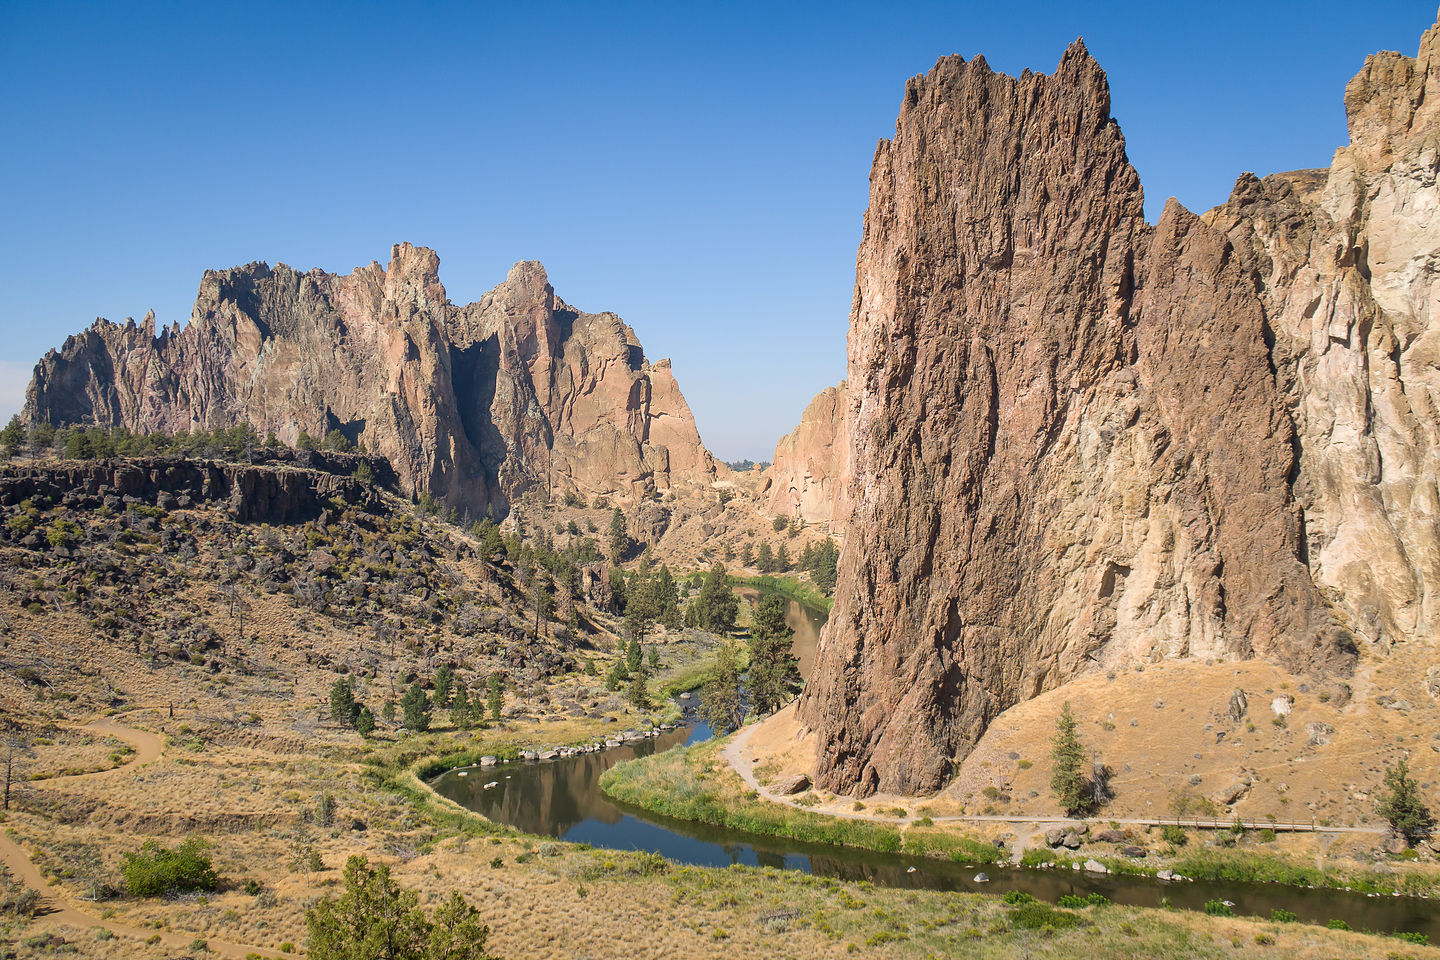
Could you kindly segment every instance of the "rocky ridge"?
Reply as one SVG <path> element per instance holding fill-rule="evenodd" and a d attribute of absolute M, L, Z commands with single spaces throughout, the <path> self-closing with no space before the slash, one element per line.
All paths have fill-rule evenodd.
<path fill-rule="evenodd" d="M 1440 29 L 1429 30 L 1416 57 L 1374 55 L 1345 91 L 1351 139 L 1327 170 L 1240 179 L 1229 203 L 1199 218 L 1171 200 L 1156 227 L 1143 220 L 1141 186 L 1113 117 L 1106 74 L 1078 41 L 1051 75 L 999 76 L 981 59 L 946 58 L 907 85 L 895 136 L 875 152 L 849 332 L 849 523 L 836 597 L 801 713 L 818 740 L 818 782 L 824 789 L 913 793 L 937 789 L 1000 712 L 1091 670 L 1170 658 L 1256 658 L 1322 677 L 1344 676 L 1362 645 L 1375 650 L 1433 635 L 1440 538 L 1437 534 L 1435 306 L 1440 197 L 1436 185 Z"/>
<path fill-rule="evenodd" d="M 839 385 L 825 389 L 807 405 L 796 428 L 777 443 L 770 467 L 765 471 L 770 484 L 766 509 L 774 516 L 797 517 L 810 524 L 826 524 L 833 533 L 842 533 L 847 510 L 845 480 L 849 443 L 846 414 L 848 405 L 846 384 L 842 381 Z"/>
<path fill-rule="evenodd" d="M 404 491 L 428 490 L 464 512 L 502 514 L 526 491 L 634 496 L 657 491 L 708 488 L 719 468 L 705 447 L 667 361 L 650 364 L 632 329 L 613 313 L 585 314 L 557 298 L 539 262 L 517 262 L 505 282 L 471 305 L 451 305 L 438 276 L 439 257 L 427 248 L 397 244 L 386 267 L 373 263 L 344 276 L 261 263 L 205 273 L 189 325 L 156 330 L 153 315 L 121 325 L 101 320 L 40 360 L 28 389 L 25 416 L 31 423 L 87 424 L 166 432 L 247 424 L 293 444 L 303 432 L 318 438 L 334 430 L 391 462 Z"/>

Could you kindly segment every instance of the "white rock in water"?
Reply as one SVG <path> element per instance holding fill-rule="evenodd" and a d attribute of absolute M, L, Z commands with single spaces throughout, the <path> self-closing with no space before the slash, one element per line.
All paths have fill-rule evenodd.
<path fill-rule="evenodd" d="M 1086 872 L 1100 874 L 1107 874 L 1111 871 L 1103 864 L 1093 859 L 1089 859 L 1084 862 L 1083 868 Z"/>
<path fill-rule="evenodd" d="M 463 777 L 464 777 L 468 776 L 468 772 L 464 771 L 459 771 L 456 776 Z"/>
<path fill-rule="evenodd" d="M 977 873 L 973 879 L 973 882 L 980 883 L 987 883 L 991 881 L 987 874 L 980 872 L 982 873 Z"/>
<path fill-rule="evenodd" d="M 485 784 L 483 789 L 488 790 L 495 787 L 500 784 L 496 781 L 492 781 Z"/>

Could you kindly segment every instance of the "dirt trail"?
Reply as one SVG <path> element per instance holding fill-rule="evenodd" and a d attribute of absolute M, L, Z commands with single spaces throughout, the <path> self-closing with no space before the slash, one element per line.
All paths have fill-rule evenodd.
<path fill-rule="evenodd" d="M 761 725 L 753 723 L 737 732 L 721 753 L 734 772 L 763 799 L 803 810 L 808 809 L 791 798 L 776 794 L 761 784 L 755 775 L 753 762 L 745 755 L 749 738 Z M 939 816 L 930 818 L 934 823 L 951 822 L 1001 823 L 1035 828 L 1018 837 L 1013 852 L 1017 862 L 1029 841 L 1045 826 L 1081 825 L 1082 820 L 1065 817 L 1011 817 L 995 815 Z M 1388 832 L 1385 828 L 1374 826 L 1353 827 L 1323 826 L 1312 823 L 1278 823 L 1266 820 L 1241 821 L 1246 829 L 1272 829 L 1282 832 L 1314 832 L 1322 834 L 1355 833 L 1383 835 Z M 848 819 L 882 822 L 905 829 L 913 822 L 914 817 L 898 818 L 860 811 L 834 810 L 818 811 L 811 809 L 812 813 Z M 1110 818 L 1105 821 L 1134 826 L 1160 826 L 1176 823 L 1176 819 L 1124 818 Z M 1235 819 L 1218 818 L 1212 825 L 1209 820 L 1183 821 L 1182 826 L 1229 828 Z"/>
<path fill-rule="evenodd" d="M 209 951 L 220 956 L 244 960 L 247 956 L 283 957 L 280 953 L 271 949 L 207 938 L 195 934 L 139 927 L 90 914 L 67 898 L 59 887 L 50 884 L 20 846 L 6 834 L 0 832 L 0 860 L 14 878 L 39 894 L 40 903 L 36 922 L 85 929 L 100 927 L 120 936 L 147 940 L 155 936 L 168 947 L 186 950 L 197 939 L 206 940 Z M 107 770 L 36 781 L 34 785 L 48 789 L 52 785 L 92 777 L 103 777 L 157 760 L 162 754 L 163 740 L 159 735 L 121 725 L 112 718 L 105 718 L 74 728 L 102 736 L 112 736 L 130 745 L 136 751 L 125 763 Z"/>

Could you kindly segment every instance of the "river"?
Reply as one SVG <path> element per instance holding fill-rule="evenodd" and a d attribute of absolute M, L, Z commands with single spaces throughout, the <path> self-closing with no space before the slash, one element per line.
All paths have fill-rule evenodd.
<path fill-rule="evenodd" d="M 602 773 L 617 762 L 708 739 L 712 732 L 689 712 L 686 724 L 657 738 L 578 757 L 451 770 L 431 782 L 437 792 L 491 819 L 529 833 L 605 848 L 654 851 L 675 862 L 716 867 L 743 864 L 801 870 L 846 880 L 867 880 L 888 886 L 993 893 L 1020 890 L 1052 903 L 1062 895 L 1100 893 L 1118 903 L 1159 907 L 1163 899 L 1175 907 L 1200 910 L 1208 900 L 1233 900 L 1236 913 L 1265 916 L 1275 909 L 1288 910 L 1310 924 L 1342 919 L 1356 930 L 1423 932 L 1440 942 L 1440 917 L 1433 901 L 1390 897 L 1370 897 L 1342 891 L 1306 890 L 1282 885 L 1209 882 L 1164 883 L 1147 878 L 1090 875 L 1079 872 L 958 863 L 757 836 L 710 825 L 673 819 L 611 801 L 597 786 Z M 787 620 L 796 631 L 796 654 L 808 676 L 822 618 L 787 600 Z M 989 883 L 977 883 L 974 878 L 981 870 L 991 878 Z"/>

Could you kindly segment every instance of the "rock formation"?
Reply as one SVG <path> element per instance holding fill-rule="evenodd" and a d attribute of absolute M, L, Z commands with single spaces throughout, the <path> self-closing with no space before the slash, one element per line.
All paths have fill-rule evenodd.
<path fill-rule="evenodd" d="M 800 710 L 819 740 L 818 785 L 833 790 L 921 792 L 937 788 L 1000 711 L 1091 669 L 1169 657 L 1261 658 L 1320 677 L 1350 670 L 1357 646 L 1433 635 L 1440 542 L 1437 532 L 1437 298 L 1440 27 L 1426 33 L 1418 59 L 1379 53 L 1346 89 L 1351 142 L 1325 171 L 1240 178 L 1230 202 L 1199 218 L 1172 200 L 1154 228 L 1143 220 L 1140 180 L 1128 161 L 1103 72 L 1078 41 L 1051 75 L 998 76 L 980 59 L 947 58 L 907 84 L 895 137 L 876 150 L 849 333 L 850 518 L 835 603 Z"/>
<path fill-rule="evenodd" d="M 847 421 L 848 395 L 843 380 L 839 385 L 825 389 L 808 404 L 797 427 L 777 444 L 768 472 L 771 480 L 767 510 L 775 516 L 798 517 L 811 524 L 829 524 L 832 532 L 842 533 L 847 509 L 844 478 L 849 448 Z"/>
<path fill-rule="evenodd" d="M 438 256 L 427 248 L 395 245 L 387 268 L 374 263 L 343 276 L 258 263 L 204 274 L 190 324 L 155 331 L 153 317 L 120 325 L 101 320 L 40 361 L 27 392 L 26 416 L 31 422 L 82 423 L 166 431 L 222 427 L 244 422 L 293 444 L 303 431 L 317 438 L 334 429 L 392 462 L 404 490 L 428 489 L 452 506 L 478 515 L 488 508 L 501 515 L 527 489 L 631 496 L 657 489 L 707 488 L 717 471 L 666 360 L 650 365 L 634 332 L 614 314 L 579 312 L 556 297 L 539 262 L 517 263 L 504 283 L 466 307 L 452 306 L 438 277 Z"/>

